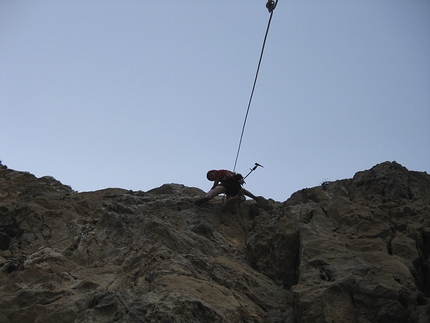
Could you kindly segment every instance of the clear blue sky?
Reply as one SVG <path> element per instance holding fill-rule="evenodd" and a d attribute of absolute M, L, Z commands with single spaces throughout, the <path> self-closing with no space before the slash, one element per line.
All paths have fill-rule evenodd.
<path fill-rule="evenodd" d="M 166 183 L 179 183 L 208 190 L 212 184 L 205 179 L 206 170 L 217 168 L 233 169 L 241 130 L 269 16 L 263 0 L 213 1 L 206 0 L 114 1 L 109 0 L 41 1 L 1 0 L 0 6 L 0 160 L 10 168 L 30 172 L 38 176 L 50 175 L 80 192 L 112 187 L 146 191 Z M 272 22 L 236 169 L 245 176 L 256 161 L 265 166 L 249 176 L 245 187 L 256 194 L 284 202 L 296 190 L 317 185 L 324 181 L 350 178 L 358 171 L 370 168 L 379 162 L 395 160 L 411 170 L 430 171 L 430 0 L 371 0 L 279 0 Z"/>

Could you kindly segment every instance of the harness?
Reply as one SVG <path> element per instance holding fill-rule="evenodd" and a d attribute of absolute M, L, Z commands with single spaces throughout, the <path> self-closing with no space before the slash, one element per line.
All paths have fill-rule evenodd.
<path fill-rule="evenodd" d="M 235 181 L 239 183 L 241 185 L 245 184 L 245 183 L 244 179 L 242 175 L 238 173 L 233 173 L 229 175 L 228 175 L 226 179 L 224 180 L 230 180 Z"/>

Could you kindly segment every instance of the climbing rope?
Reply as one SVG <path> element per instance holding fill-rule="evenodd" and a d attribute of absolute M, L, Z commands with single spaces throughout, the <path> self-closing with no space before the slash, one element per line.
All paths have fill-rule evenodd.
<path fill-rule="evenodd" d="M 253 96 L 258 76 L 261 63 L 263 55 L 267 37 L 269 30 L 273 14 L 273 12 L 277 5 L 278 0 L 275 1 L 269 0 L 266 5 L 266 7 L 269 11 L 270 15 L 262 47 L 258 64 L 251 93 L 249 100 L 247 109 L 241 133 L 238 147 L 235 161 L 234 165 L 233 172 L 235 172 L 242 141 L 245 128 L 249 111 Z"/>

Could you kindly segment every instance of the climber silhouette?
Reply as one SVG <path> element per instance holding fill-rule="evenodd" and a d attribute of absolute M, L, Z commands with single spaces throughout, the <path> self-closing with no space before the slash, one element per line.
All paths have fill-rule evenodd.
<path fill-rule="evenodd" d="M 231 208 L 236 202 L 240 201 L 244 201 L 246 196 L 250 197 L 256 201 L 263 197 L 257 197 L 247 190 L 242 188 L 243 183 L 244 185 L 243 175 L 235 173 L 228 170 L 211 170 L 207 172 L 207 179 L 214 182 L 213 186 L 204 198 L 199 199 L 195 201 L 195 204 L 199 206 L 207 202 L 211 199 L 220 194 L 225 193 L 227 198 L 222 207 L 223 210 L 227 210 Z"/>

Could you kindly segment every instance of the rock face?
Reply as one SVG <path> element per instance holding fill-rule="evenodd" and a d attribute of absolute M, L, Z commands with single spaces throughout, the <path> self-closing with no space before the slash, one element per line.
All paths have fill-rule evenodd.
<path fill-rule="evenodd" d="M 273 322 L 407 322 L 430 323 L 430 176 L 426 173 L 409 171 L 395 162 L 385 162 L 365 171 L 357 172 L 353 178 L 324 183 L 320 186 L 299 191 L 282 203 L 271 200 L 245 201 L 234 212 L 224 213 L 220 210 L 221 201 L 216 199 L 201 207 L 194 206 L 193 201 L 204 195 L 203 191 L 177 184 L 167 184 L 147 192 L 107 189 L 94 192 L 78 193 L 50 177 L 37 178 L 30 174 L 0 167 L 0 323 L 45 322 Z"/>

